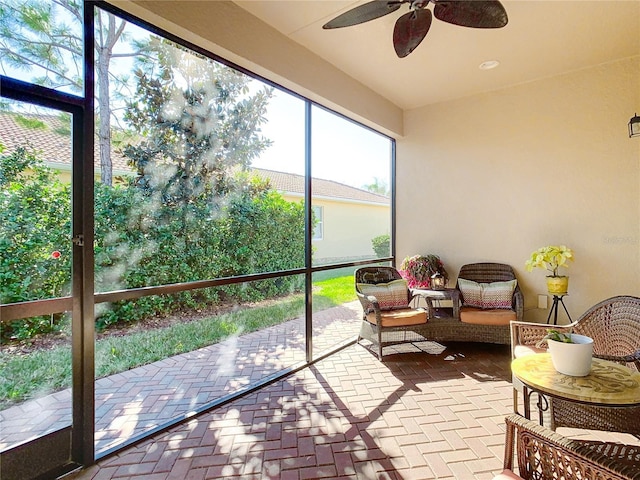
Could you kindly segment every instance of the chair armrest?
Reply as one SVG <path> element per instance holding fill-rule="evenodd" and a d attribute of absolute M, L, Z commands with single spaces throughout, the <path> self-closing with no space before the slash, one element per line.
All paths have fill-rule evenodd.
<path fill-rule="evenodd" d="M 356 294 L 362 306 L 365 315 L 373 310 L 379 316 L 381 310 L 378 301 L 376 297 L 372 295 L 365 295 L 357 291 L 356 290 Z"/>
<path fill-rule="evenodd" d="M 460 320 L 461 295 L 461 291 L 460 290 L 456 288 L 451 293 L 451 298 L 453 310 L 453 315 L 455 319 Z"/>
<path fill-rule="evenodd" d="M 636 370 L 640 371 L 640 350 L 639 350 L 630 355 L 621 356 L 600 354 L 594 354 L 594 357 L 601 359 L 623 364 L 630 366 L 629 364 L 634 364 L 636 369 Z"/>
<path fill-rule="evenodd" d="M 569 326 L 553 325 L 520 321 L 512 321 L 510 325 L 511 331 L 511 340 L 512 348 L 517 345 L 535 346 L 539 342 L 547 335 L 549 329 L 552 328 L 560 332 L 569 332 L 572 328 Z"/>
<path fill-rule="evenodd" d="M 523 321 L 524 315 L 524 298 L 522 293 L 518 286 L 514 292 L 512 304 L 514 309 L 516 313 L 516 317 L 517 321 Z"/>
<path fill-rule="evenodd" d="M 506 440 L 505 447 L 504 468 L 513 471 L 514 454 L 517 450 L 518 473 L 525 480 L 543 478 L 580 478 L 584 480 L 593 480 L 605 478 L 612 480 L 626 480 L 638 478 L 640 472 L 631 466 L 620 463 L 615 458 L 602 454 L 580 441 L 567 438 L 517 414 L 511 414 L 505 418 L 506 426 Z"/>

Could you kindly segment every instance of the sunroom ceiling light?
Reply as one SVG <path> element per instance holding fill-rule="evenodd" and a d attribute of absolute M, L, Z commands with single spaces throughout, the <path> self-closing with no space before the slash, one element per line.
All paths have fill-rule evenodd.
<path fill-rule="evenodd" d="M 488 70 L 493 69 L 499 66 L 500 62 L 496 60 L 491 60 L 483 62 L 479 65 L 479 69 L 484 70 Z"/>

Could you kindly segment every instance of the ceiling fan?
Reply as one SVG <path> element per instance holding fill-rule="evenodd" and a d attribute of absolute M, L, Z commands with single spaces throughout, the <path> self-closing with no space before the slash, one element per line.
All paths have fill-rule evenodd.
<path fill-rule="evenodd" d="M 500 28 L 505 26 L 508 21 L 506 10 L 498 0 L 373 0 L 345 12 L 323 25 L 323 29 L 331 29 L 357 25 L 386 15 L 396 11 L 405 3 L 409 4 L 410 11 L 398 18 L 395 24 L 393 35 L 393 45 L 398 57 L 403 58 L 410 54 L 420 44 L 427 34 L 432 22 L 432 13 L 426 7 L 431 1 L 435 5 L 433 14 L 436 18 L 445 22 L 461 26 L 476 28 Z"/>

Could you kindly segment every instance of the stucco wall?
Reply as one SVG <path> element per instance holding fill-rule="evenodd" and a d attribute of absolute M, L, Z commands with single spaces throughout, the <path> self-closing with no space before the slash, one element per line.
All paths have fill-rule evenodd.
<path fill-rule="evenodd" d="M 315 264 L 330 263 L 334 261 L 348 259 L 352 260 L 375 256 L 371 241 L 374 237 L 385 234 L 390 234 L 391 226 L 391 217 L 390 206 L 360 203 L 316 197 L 313 201 L 313 206 L 323 206 L 323 238 L 312 242 L 314 250 L 313 258 Z M 303 198 L 285 193 L 282 197 L 291 202 L 300 202 Z M 327 263 L 324 259 L 330 259 Z"/>
<path fill-rule="evenodd" d="M 397 141 L 397 258 L 416 253 L 435 253 L 440 255 L 453 278 L 462 264 L 479 261 L 493 261 L 512 264 L 525 294 L 526 320 L 546 321 L 547 311 L 537 309 L 537 295 L 547 293 L 543 271 L 525 272 L 524 263 L 533 249 L 550 244 L 566 244 L 575 250 L 575 260 L 565 273 L 570 275 L 570 294 L 565 301 L 574 319 L 593 303 L 617 294 L 640 294 L 640 138 L 628 138 L 627 124 L 634 111 L 640 111 L 640 56 L 557 77 L 529 83 L 507 89 L 405 112 L 405 138 Z"/>
<path fill-rule="evenodd" d="M 384 206 L 369 205 L 314 199 L 314 206 L 324 206 L 323 231 L 323 239 L 319 241 L 313 241 L 314 251 L 314 259 L 319 262 L 323 258 L 360 258 L 364 256 L 375 256 L 372 246 L 371 240 L 377 236 L 390 233 L 390 207 Z"/>

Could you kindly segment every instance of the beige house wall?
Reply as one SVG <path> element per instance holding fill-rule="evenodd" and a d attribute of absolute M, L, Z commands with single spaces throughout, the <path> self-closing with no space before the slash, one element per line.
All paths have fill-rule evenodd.
<path fill-rule="evenodd" d="M 540 270 L 528 273 L 523 264 L 535 248 L 551 244 L 566 244 L 575 250 L 575 260 L 565 272 L 570 276 L 569 296 L 565 301 L 574 319 L 595 302 L 614 295 L 629 294 L 640 296 L 640 138 L 628 138 L 627 124 L 634 111 L 640 111 L 640 56 L 494 92 L 405 112 L 405 136 L 397 144 L 397 256 L 429 252 L 439 254 L 454 277 L 462 264 L 481 261 L 503 262 L 514 266 L 525 297 L 526 320 L 545 321 L 548 311 L 537 309 L 537 294 L 546 294 L 545 273 Z M 429 184 L 429 198 L 441 198 L 441 207 L 420 209 L 420 221 L 416 221 L 415 202 L 425 198 L 425 178 Z"/>
<path fill-rule="evenodd" d="M 59 181 L 63 183 L 72 183 L 72 173 L 70 167 L 66 165 L 62 166 L 58 163 L 45 163 L 47 166 L 55 171 L 57 175 Z M 124 172 L 114 171 L 113 174 L 114 179 L 112 183 L 117 184 L 121 183 L 120 177 L 129 177 L 133 176 L 133 172 Z M 96 169 L 94 172 L 94 182 L 96 183 L 100 182 L 101 175 L 100 170 Z"/>
<path fill-rule="evenodd" d="M 321 198 L 312 199 L 314 206 L 323 207 L 323 240 L 313 240 L 314 254 L 313 252 L 314 263 L 325 263 L 323 259 L 352 259 L 375 256 L 371 240 L 377 236 L 390 233 L 391 214 L 389 205 L 380 205 Z M 286 194 L 282 194 L 285 199 L 292 202 L 301 202 L 301 197 Z"/>

